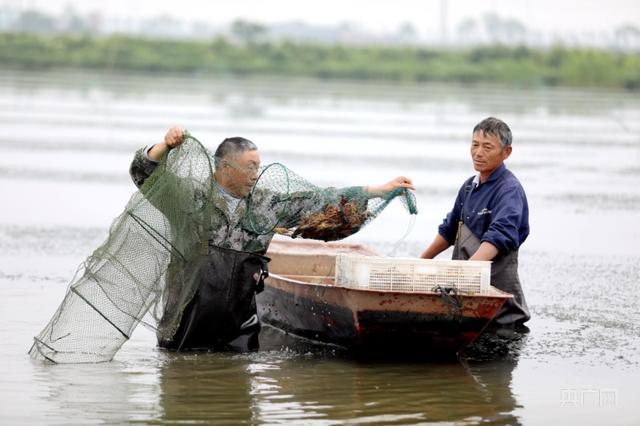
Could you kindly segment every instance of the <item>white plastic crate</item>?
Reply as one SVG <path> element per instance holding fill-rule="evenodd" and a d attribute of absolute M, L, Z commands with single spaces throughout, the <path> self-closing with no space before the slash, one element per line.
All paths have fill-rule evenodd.
<path fill-rule="evenodd" d="M 336 255 L 335 280 L 337 285 L 354 288 L 410 292 L 433 292 L 436 287 L 449 288 L 455 288 L 460 294 L 486 294 L 490 289 L 491 261 L 433 260 L 424 259 L 376 257 L 343 253 Z"/>

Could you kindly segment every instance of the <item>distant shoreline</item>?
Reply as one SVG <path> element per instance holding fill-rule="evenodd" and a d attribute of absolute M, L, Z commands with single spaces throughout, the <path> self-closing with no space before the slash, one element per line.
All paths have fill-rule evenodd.
<path fill-rule="evenodd" d="M 233 43 L 221 37 L 206 41 L 152 39 L 119 35 L 100 37 L 85 35 L 39 35 L 20 33 L 1 33 L 0 38 L 0 61 L 5 69 L 41 70 L 66 69 L 144 72 L 158 74 L 180 74 L 258 76 L 304 77 L 360 81 L 411 82 L 493 83 L 526 87 L 569 87 L 614 88 L 636 91 L 640 89 L 640 54 L 557 46 L 549 49 L 497 46 L 460 49 L 429 48 L 410 46 L 403 47 L 326 45 L 292 42 L 266 43 Z"/>

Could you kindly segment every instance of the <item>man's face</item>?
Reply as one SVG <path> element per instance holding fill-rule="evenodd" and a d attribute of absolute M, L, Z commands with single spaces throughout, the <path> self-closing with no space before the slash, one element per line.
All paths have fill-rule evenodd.
<path fill-rule="evenodd" d="M 512 150 L 511 145 L 503 148 L 498 135 L 493 135 L 487 134 L 482 131 L 473 132 L 473 137 L 471 147 L 471 154 L 475 171 L 479 172 L 482 178 L 486 178 L 508 158 Z"/>
<path fill-rule="evenodd" d="M 222 160 L 223 173 L 221 175 L 222 178 L 220 183 L 223 187 L 234 195 L 243 198 L 247 196 L 250 192 L 257 179 L 260 162 L 260 157 L 257 150 L 243 152 L 243 153 Z"/>

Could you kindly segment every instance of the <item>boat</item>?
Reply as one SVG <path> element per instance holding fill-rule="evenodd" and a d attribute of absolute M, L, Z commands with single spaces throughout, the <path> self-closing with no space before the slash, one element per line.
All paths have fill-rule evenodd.
<path fill-rule="evenodd" d="M 336 256 L 340 253 L 349 253 L 376 257 L 376 252 L 365 245 L 305 240 L 273 240 L 267 255 L 270 259 L 269 276 L 265 281 L 264 291 L 257 295 L 258 314 L 262 323 L 279 329 L 289 334 L 316 342 L 333 345 L 352 351 L 373 353 L 386 350 L 426 354 L 436 357 L 456 354 L 480 335 L 503 304 L 511 295 L 491 286 L 482 294 L 458 295 L 435 289 L 429 291 L 417 292 L 348 287 L 335 282 Z"/>

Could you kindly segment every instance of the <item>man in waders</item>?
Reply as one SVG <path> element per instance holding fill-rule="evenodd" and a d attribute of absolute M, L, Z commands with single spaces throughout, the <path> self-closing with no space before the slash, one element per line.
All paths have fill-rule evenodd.
<path fill-rule="evenodd" d="M 258 334 L 260 326 L 256 311 L 255 294 L 262 290 L 269 260 L 265 255 L 274 232 L 258 235 L 246 223 L 248 197 L 258 177 L 260 158 L 256 145 L 243 137 L 226 138 L 217 148 L 214 155 L 215 166 L 213 200 L 213 210 L 206 226 L 211 227 L 206 255 L 185 269 L 184 275 L 196 276 L 197 288 L 189 302 L 178 316 L 179 322 L 175 328 L 165 325 L 176 316 L 168 315 L 167 307 L 159 323 L 159 330 L 171 329 L 170 333 L 158 331 L 158 345 L 171 350 L 196 350 L 219 349 L 251 350 L 258 348 Z M 334 188 L 322 190 L 322 196 L 299 196 L 288 200 L 288 210 L 281 219 L 290 225 L 307 212 L 314 212 L 330 203 L 337 203 L 352 193 L 380 194 L 390 192 L 397 188 L 407 188 L 414 189 L 410 179 L 401 176 L 383 185 L 368 187 L 353 187 L 340 190 Z M 176 147 L 184 141 L 182 128 L 174 127 L 167 132 L 163 142 L 137 151 L 130 168 L 130 174 L 136 186 L 141 187 L 172 148 Z M 274 216 L 274 200 L 267 197 L 252 205 L 254 215 Z M 177 308 L 168 299 L 167 306 L 173 313 Z M 184 289 L 177 288 L 178 293 Z"/>
<path fill-rule="evenodd" d="M 492 261 L 491 272 L 491 284 L 496 287 L 513 295 L 513 299 L 507 300 L 492 322 L 492 327 L 508 327 L 523 331 L 527 330 L 523 323 L 531 318 L 518 277 L 518 250 L 529 234 L 528 207 L 525 193 L 519 181 L 506 167 L 504 162 L 512 152 L 512 134 L 507 124 L 496 118 L 490 117 L 474 126 L 471 147 L 471 156 L 474 168 L 479 173 L 465 181 L 458 193 L 453 209 L 448 214 L 439 228 L 437 236 L 420 256 L 430 260 L 453 244 L 453 259 Z"/>

